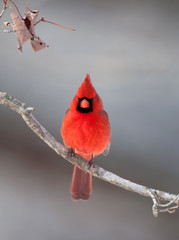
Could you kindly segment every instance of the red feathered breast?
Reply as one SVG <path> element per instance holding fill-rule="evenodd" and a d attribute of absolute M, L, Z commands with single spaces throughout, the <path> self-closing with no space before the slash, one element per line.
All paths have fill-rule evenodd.
<path fill-rule="evenodd" d="M 85 114 L 84 113 L 74 112 L 69 110 L 66 114 L 62 124 L 61 133 L 65 144 L 70 147 L 80 152 L 87 154 L 93 154 L 93 156 L 101 154 L 105 149 L 109 143 L 110 139 L 110 126 L 107 114 L 103 109 L 102 111 L 95 113 L 93 112 Z"/>

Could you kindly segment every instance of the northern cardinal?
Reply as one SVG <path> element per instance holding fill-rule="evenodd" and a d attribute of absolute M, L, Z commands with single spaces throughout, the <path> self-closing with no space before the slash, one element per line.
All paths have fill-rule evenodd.
<path fill-rule="evenodd" d="M 108 152 L 110 144 L 110 125 L 107 113 L 103 109 L 103 104 L 101 99 L 95 90 L 91 82 L 89 74 L 87 74 L 83 82 L 72 101 L 69 108 L 66 113 L 62 123 L 61 134 L 64 141 L 65 145 L 75 150 L 75 152 L 84 158 L 90 163 L 94 157 L 104 152 L 105 155 Z M 76 166 L 74 166 L 71 187 L 72 198 L 75 200 L 80 200 L 78 199 L 87 200 L 92 192 L 92 178 L 91 174 L 83 171 Z"/>

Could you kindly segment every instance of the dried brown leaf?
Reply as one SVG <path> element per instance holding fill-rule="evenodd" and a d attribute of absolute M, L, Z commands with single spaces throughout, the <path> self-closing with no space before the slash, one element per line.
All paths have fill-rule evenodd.
<path fill-rule="evenodd" d="M 10 15 L 13 22 L 14 23 L 10 25 L 16 33 L 17 42 L 19 51 L 22 53 L 22 45 L 27 41 L 33 37 L 29 30 L 27 28 L 23 19 L 20 19 L 18 15 L 16 15 L 13 13 L 10 14 Z"/>
<path fill-rule="evenodd" d="M 26 26 L 29 30 L 33 37 L 30 39 L 29 40 L 30 43 L 32 48 L 33 48 L 34 52 L 36 52 L 45 48 L 49 46 L 45 43 L 45 42 L 40 39 L 40 37 L 35 34 L 35 26 L 34 26 L 37 20 L 38 15 L 39 11 L 37 10 L 30 10 L 30 8 L 27 8 L 26 13 L 24 19 Z"/>
<path fill-rule="evenodd" d="M 47 47 L 48 47 L 48 45 L 38 37 L 32 37 L 34 38 L 29 40 L 30 44 L 34 51 L 35 52 L 39 51 Z"/>
<path fill-rule="evenodd" d="M 22 53 L 22 45 L 28 40 L 31 46 L 34 51 L 35 52 L 39 51 L 49 46 L 46 43 L 40 39 L 40 37 L 35 34 L 35 29 L 34 25 L 37 19 L 39 10 L 30 10 L 30 8 L 27 8 L 24 18 L 21 19 L 18 15 L 14 13 L 14 12 L 10 14 L 13 24 L 11 24 L 8 22 L 4 22 L 4 25 L 11 27 L 16 33 L 17 43 L 19 51 Z"/>

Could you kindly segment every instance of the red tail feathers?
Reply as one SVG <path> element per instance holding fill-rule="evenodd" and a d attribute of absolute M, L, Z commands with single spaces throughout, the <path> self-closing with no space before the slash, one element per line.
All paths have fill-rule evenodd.
<path fill-rule="evenodd" d="M 72 197 L 74 200 L 78 200 L 80 199 L 84 200 L 88 200 L 90 195 L 92 191 L 92 177 L 90 173 L 85 172 L 77 167 L 75 165 L 74 168 L 72 178 L 71 189 Z"/>

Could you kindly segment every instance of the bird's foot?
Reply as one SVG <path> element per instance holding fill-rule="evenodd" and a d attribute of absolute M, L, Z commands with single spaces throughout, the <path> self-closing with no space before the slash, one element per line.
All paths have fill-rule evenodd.
<path fill-rule="evenodd" d="M 75 152 L 73 148 L 68 148 L 67 150 L 67 154 L 71 157 L 73 157 L 75 154 Z"/>
<path fill-rule="evenodd" d="M 93 159 L 89 161 L 88 164 L 88 169 L 93 168 L 95 168 L 94 162 Z"/>

